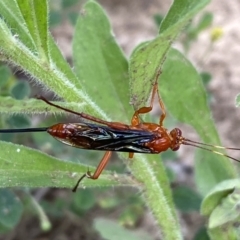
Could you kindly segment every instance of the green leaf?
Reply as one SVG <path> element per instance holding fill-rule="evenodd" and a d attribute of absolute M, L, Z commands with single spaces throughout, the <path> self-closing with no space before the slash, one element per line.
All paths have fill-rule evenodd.
<path fill-rule="evenodd" d="M 136 225 L 139 220 L 143 215 L 144 214 L 144 210 L 143 205 L 132 202 L 132 204 L 125 207 L 121 212 L 119 218 L 118 216 L 118 220 L 120 224 L 125 226 L 132 227 L 136 226 Z"/>
<path fill-rule="evenodd" d="M 199 32 L 205 29 L 211 25 L 213 20 L 213 14 L 209 12 L 205 12 L 201 17 L 196 28 L 197 32 Z"/>
<path fill-rule="evenodd" d="M 34 42 L 31 35 L 28 30 L 24 19 L 20 10 L 18 6 L 17 1 L 1 0 L 0 3 L 0 14 L 1 16 L 7 23 L 11 28 L 13 34 L 16 34 L 20 41 L 24 43 L 25 47 L 26 46 L 33 51 L 36 50 Z M 20 1 L 23 2 L 24 4 L 24 1 Z"/>
<path fill-rule="evenodd" d="M 204 199 L 201 206 L 201 214 L 207 216 L 209 216 L 212 212 L 224 198 L 233 192 L 235 188 L 240 188 L 240 179 L 230 179 L 232 180 L 227 180 L 220 183 L 214 187 Z"/>
<path fill-rule="evenodd" d="M 19 221 L 22 214 L 23 208 L 21 203 L 19 199 L 12 191 L 5 189 L 0 189 L 0 223 L 6 227 L 10 229 L 14 227 Z"/>
<path fill-rule="evenodd" d="M 60 25 L 62 17 L 59 11 L 57 11 L 51 10 L 50 12 L 49 19 L 49 23 L 50 27 L 54 27 L 58 25 Z"/>
<path fill-rule="evenodd" d="M 227 239 L 237 239 L 240 233 L 239 228 L 240 221 L 239 202 L 240 198 L 239 183 L 239 178 L 234 180 L 229 180 L 221 183 L 214 188 L 211 193 L 207 196 L 202 205 L 202 213 L 205 214 L 210 215 L 208 225 L 209 229 L 208 232 L 212 239 L 225 240 L 227 235 Z"/>
<path fill-rule="evenodd" d="M 16 1 L 23 17 L 25 21 L 25 23 L 31 36 L 34 41 L 38 51 L 42 60 L 49 61 L 48 39 L 48 28 L 47 13 L 48 15 L 47 8 L 47 1 L 45 0 L 26 0 L 24 1 Z"/>
<path fill-rule="evenodd" d="M 210 239 L 215 240 L 215 239 L 220 240 L 238 240 L 240 235 L 240 231 L 238 225 L 239 227 L 240 222 L 236 222 L 235 224 L 227 224 L 220 228 L 216 228 L 209 230 L 208 229 L 208 233 L 210 237 Z"/>
<path fill-rule="evenodd" d="M 62 7 L 65 8 L 71 7 L 79 2 L 79 0 L 62 0 Z"/>
<path fill-rule="evenodd" d="M 47 44 L 48 44 L 50 53 L 51 62 L 55 64 L 47 65 L 46 66 L 44 57 L 40 58 L 41 54 L 31 50 L 33 49 L 28 49 L 18 36 L 22 30 L 21 28 L 15 28 L 14 36 L 11 30 L 11 28 L 17 25 L 16 21 L 24 21 L 24 20 L 18 10 L 19 15 L 19 19 L 14 18 L 9 22 L 4 17 L 4 20 L 0 18 L 0 40 L 1 44 L 0 51 L 0 60 L 8 62 L 11 58 L 11 64 L 23 70 L 42 83 L 47 89 L 51 89 L 57 95 L 62 97 L 69 102 L 74 101 L 81 103 L 87 104 L 84 110 L 96 116 L 107 119 L 106 115 L 95 105 L 84 91 L 82 91 L 80 83 L 77 78 L 57 47 L 51 36 L 49 36 Z M 5 9 L 0 8 L 0 15 L 3 14 Z"/>
<path fill-rule="evenodd" d="M 198 211 L 200 208 L 201 200 L 202 200 L 200 196 L 196 192 L 191 189 L 187 187 L 181 186 L 183 187 L 178 187 L 174 189 L 173 190 L 173 197 L 177 208 L 183 212 L 196 211 Z"/>
<path fill-rule="evenodd" d="M 0 83 L 0 87 L 2 87 L 6 84 L 8 80 L 11 76 L 11 72 L 9 68 L 9 67 L 3 65 L 1 66 L 0 67 L 0 74 L 1 78 Z"/>
<path fill-rule="evenodd" d="M 202 31 L 211 25 L 213 18 L 213 14 L 208 12 L 205 12 L 200 18 L 197 24 L 197 25 L 193 23 L 188 25 L 190 26 L 186 30 L 186 35 L 187 33 L 186 40 L 184 43 L 189 49 L 189 46 L 190 42 L 196 39 L 200 33 Z"/>
<path fill-rule="evenodd" d="M 106 209 L 107 210 L 112 208 L 116 208 L 121 204 L 121 200 L 123 200 L 116 196 L 118 195 L 113 196 L 112 195 L 110 199 L 107 193 L 105 197 L 103 191 L 102 196 L 98 197 L 98 204 L 102 209 Z M 105 189 L 107 190 L 106 192 L 109 190 Z M 132 202 L 131 204 L 133 204 Z"/>
<path fill-rule="evenodd" d="M 227 239 L 237 239 L 240 233 L 239 228 L 240 219 L 239 214 L 239 199 L 240 179 L 234 179 L 232 180 L 228 180 L 224 181 L 219 184 L 207 195 L 202 203 L 201 210 L 201 214 L 209 216 L 209 225 L 208 223 L 209 230 L 208 232 L 212 239 L 226 240 L 225 236 L 227 236 Z"/>
<path fill-rule="evenodd" d="M 116 42 L 111 29 L 109 21 L 101 7 L 95 1 L 88 1 L 83 8 L 82 13 L 77 22 L 73 42 L 73 49 L 74 69 L 81 82 L 85 89 L 94 101 L 97 102 L 98 106 L 111 116 L 115 118 L 118 116 L 118 121 L 129 119 L 132 113 L 132 111 L 129 105 L 128 90 L 128 63 Z"/>
<path fill-rule="evenodd" d="M 28 82 L 22 81 L 20 81 L 16 83 L 11 90 L 11 94 L 14 98 L 19 100 L 22 99 L 27 98 L 30 94 L 30 88 Z"/>
<path fill-rule="evenodd" d="M 209 219 L 209 223 L 208 225 L 210 229 L 213 228 L 218 227 L 224 224 L 231 222 L 238 219 L 239 220 L 240 215 L 240 211 L 239 207 L 240 203 L 240 190 L 239 188 L 235 188 L 232 193 L 231 193 L 221 200 L 221 202 L 212 212 Z"/>
<path fill-rule="evenodd" d="M 70 12 L 70 14 L 69 12 L 67 16 L 70 22 L 73 26 L 75 26 L 78 18 L 79 16 L 79 14 L 75 12 Z"/>
<path fill-rule="evenodd" d="M 97 201 L 95 200 L 97 200 L 93 194 L 93 191 L 92 191 L 88 189 L 84 189 L 75 193 L 72 200 L 72 208 L 73 208 L 75 212 L 79 212 L 80 213 L 89 211 L 96 203 Z"/>
<path fill-rule="evenodd" d="M 48 105 L 44 102 L 40 100 L 35 99 L 21 100 L 22 101 L 9 97 L 0 97 L 0 111 L 1 113 L 13 115 L 14 114 L 47 114 L 45 113 L 52 114 L 58 114 L 63 113 L 67 114 L 67 112 L 57 108 Z M 87 105 L 85 102 L 81 103 L 76 103 L 70 102 L 72 103 L 60 102 L 52 102 L 66 108 L 74 110 L 77 112 L 80 112 L 80 110 L 85 109 Z"/>
<path fill-rule="evenodd" d="M 6 121 L 8 126 L 15 128 L 22 128 L 26 127 L 25 128 L 30 126 L 30 122 L 29 118 L 28 118 L 25 116 L 11 116 L 7 118 Z"/>
<path fill-rule="evenodd" d="M 64 217 L 65 213 L 69 210 L 69 205 L 66 201 L 65 199 L 61 198 L 56 198 L 54 202 L 54 205 L 53 203 L 43 199 L 41 202 L 41 207 L 42 207 L 44 212 L 49 216 L 52 216 L 56 218 L 60 218 Z"/>
<path fill-rule="evenodd" d="M 39 151 L 22 146 L 4 142 L 0 142 L 1 149 L 0 154 L 0 187 L 13 187 L 17 186 L 34 187 L 46 187 L 73 188 L 80 176 L 84 174 L 88 169 L 86 166 L 70 162 L 61 161 L 53 157 L 47 155 Z M 87 186 L 109 186 L 132 185 L 132 180 L 126 176 L 122 177 L 120 173 L 117 177 L 110 176 L 112 174 L 102 174 L 100 179 L 97 181 L 87 179 L 83 181 L 82 185 Z M 96 169 L 90 167 L 91 172 Z"/>
<path fill-rule="evenodd" d="M 160 27 L 160 25 L 164 18 L 164 16 L 160 14 L 155 14 L 154 17 L 154 21 L 158 27 L 159 25 Z"/>
<path fill-rule="evenodd" d="M 200 77 L 195 69 L 189 61 L 179 52 L 177 50 L 171 49 L 168 54 L 163 67 L 163 72 L 159 81 L 161 97 L 166 105 L 166 107 L 171 114 L 180 121 L 191 125 L 197 132 L 203 141 L 206 143 L 221 145 L 212 118 L 207 102 L 206 94 Z M 204 195 L 208 192 L 218 183 L 226 179 L 233 178 L 236 176 L 234 168 L 230 161 L 226 158 L 207 151 L 199 150 L 196 155 L 195 164 L 195 171 L 196 183 L 200 192 Z"/>
<path fill-rule="evenodd" d="M 201 227 L 203 228 L 200 228 L 194 237 L 194 239 L 192 240 L 210 240 L 209 235 L 208 237 L 207 229 L 205 227 Z"/>
<path fill-rule="evenodd" d="M 206 5 L 210 1 L 206 0 L 175 0 L 168 13 L 162 22 L 160 29 L 160 33 L 158 37 L 151 41 L 147 43 L 143 44 L 135 50 L 130 58 L 130 80 L 131 102 L 137 110 L 141 106 L 145 106 L 152 88 L 152 84 L 157 80 L 156 77 L 157 72 L 161 69 L 170 46 L 182 29 L 196 13 L 198 11 Z"/>
<path fill-rule="evenodd" d="M 121 240 L 125 239 L 138 240 L 153 240 L 153 238 L 152 238 L 145 233 L 141 232 L 136 232 L 128 230 L 124 228 L 112 220 L 108 220 L 103 218 L 97 218 L 94 222 L 95 229 L 100 233 L 103 239 L 110 240 Z"/>
<path fill-rule="evenodd" d="M 212 78 L 212 75 L 210 73 L 206 72 L 201 72 L 200 75 L 202 79 L 203 83 L 205 86 L 208 85 Z"/>

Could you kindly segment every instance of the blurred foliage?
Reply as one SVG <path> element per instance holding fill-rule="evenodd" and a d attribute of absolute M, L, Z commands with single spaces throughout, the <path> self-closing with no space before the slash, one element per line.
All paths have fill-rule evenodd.
<path fill-rule="evenodd" d="M 75 25 L 79 12 L 80 7 L 79 6 L 85 1 L 77 0 L 53 0 L 49 2 L 50 6 L 49 21 L 50 27 L 55 27 L 61 25 L 64 20 L 68 20 L 72 25 Z"/>
<path fill-rule="evenodd" d="M 177 208 L 183 212 L 199 211 L 202 199 L 202 197 L 197 193 L 191 189 L 187 187 L 181 186 L 183 187 L 178 187 L 173 189 L 173 197 Z"/>
<path fill-rule="evenodd" d="M 100 232 L 102 237 L 107 240 L 120 240 L 124 239 L 139 240 L 153 240 L 153 239 L 149 234 L 142 232 L 128 230 L 119 225 L 116 221 L 111 220 L 103 218 L 96 218 L 94 221 L 94 225 L 96 229 L 96 230 Z"/>
<path fill-rule="evenodd" d="M 207 233 L 207 229 L 204 227 L 203 227 L 199 229 L 196 234 L 193 240 L 210 240 L 210 239 Z"/>
<path fill-rule="evenodd" d="M 21 217 L 21 215 L 23 211 L 23 207 L 21 202 L 19 198 L 15 195 L 13 191 L 6 189 L 0 189 L 0 224 L 3 228 L 3 232 L 4 231 L 7 229 L 11 230 L 10 229 L 14 228 L 16 224 L 18 224 L 19 221 Z M 0 231 L 1 233 L 1 229 L 0 227 Z"/>
<path fill-rule="evenodd" d="M 204 12 L 200 17 L 198 21 L 191 21 L 188 26 L 184 29 L 183 34 L 183 38 L 181 42 L 182 42 L 184 48 L 186 53 L 188 52 L 191 47 L 191 45 L 198 37 L 201 33 L 202 32 L 211 26 L 213 19 L 213 14 L 209 12 Z"/>

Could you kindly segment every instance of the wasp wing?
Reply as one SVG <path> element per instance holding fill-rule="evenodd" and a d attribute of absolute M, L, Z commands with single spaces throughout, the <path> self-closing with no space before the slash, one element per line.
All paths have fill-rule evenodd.
<path fill-rule="evenodd" d="M 151 150 L 147 147 L 143 144 L 152 141 L 155 137 L 154 133 L 147 131 L 131 129 L 123 130 L 116 129 L 105 126 L 95 124 L 81 123 L 76 123 L 76 129 L 72 135 L 71 140 L 65 143 L 69 144 L 72 146 L 79 148 L 98 150 L 113 151 L 126 152 L 147 153 L 151 153 Z"/>

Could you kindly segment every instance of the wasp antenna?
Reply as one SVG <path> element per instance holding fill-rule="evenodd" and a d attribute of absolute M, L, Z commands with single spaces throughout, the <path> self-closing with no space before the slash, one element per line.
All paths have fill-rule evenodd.
<path fill-rule="evenodd" d="M 232 157 L 228 155 L 214 150 L 207 148 L 191 143 L 185 142 L 184 142 L 181 144 L 186 145 L 187 145 L 202 149 L 216 154 L 226 157 L 235 161 L 240 162 L 240 160 Z M 205 145 L 209 146 L 208 144 Z M 204 145 L 206 144 L 201 144 Z M 211 144 L 210 146 L 212 146 Z"/>
<path fill-rule="evenodd" d="M 31 128 L 15 129 L 0 129 L 0 133 L 18 133 L 33 132 L 46 132 L 48 129 L 48 127 L 45 127 L 41 128 Z"/>
<path fill-rule="evenodd" d="M 207 146 L 214 148 L 222 149 L 235 150 L 239 150 L 240 152 L 240 148 L 225 147 L 216 145 L 208 144 L 200 142 L 195 141 L 188 139 L 184 139 L 184 142 L 197 143 L 195 144 Z"/>

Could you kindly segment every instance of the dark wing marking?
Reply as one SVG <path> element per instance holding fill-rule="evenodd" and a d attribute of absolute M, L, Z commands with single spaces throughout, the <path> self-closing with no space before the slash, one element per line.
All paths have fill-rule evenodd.
<path fill-rule="evenodd" d="M 128 129 L 130 130 L 121 130 L 115 129 L 100 125 L 84 123 L 85 124 L 78 124 L 82 127 L 75 131 L 71 138 L 72 147 L 73 146 L 80 148 L 99 150 L 115 151 L 126 152 L 151 153 L 150 149 L 144 146 L 144 143 L 152 141 L 155 137 L 154 133 L 146 131 Z"/>

